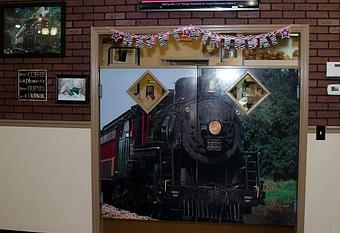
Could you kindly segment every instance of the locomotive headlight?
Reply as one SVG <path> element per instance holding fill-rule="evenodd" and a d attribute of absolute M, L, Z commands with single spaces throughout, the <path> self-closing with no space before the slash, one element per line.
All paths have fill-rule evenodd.
<path fill-rule="evenodd" d="M 216 121 L 211 121 L 209 124 L 209 130 L 211 134 L 216 135 L 220 133 L 222 128 L 222 126 L 220 122 L 215 120 Z"/>

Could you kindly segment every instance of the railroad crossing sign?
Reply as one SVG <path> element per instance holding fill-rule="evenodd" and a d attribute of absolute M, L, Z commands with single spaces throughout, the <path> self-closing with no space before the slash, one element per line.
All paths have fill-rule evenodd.
<path fill-rule="evenodd" d="M 127 91 L 131 98 L 135 100 L 140 107 L 147 113 L 149 113 L 153 108 L 157 106 L 157 105 L 162 99 L 166 97 L 169 91 L 168 90 L 152 73 L 148 70 L 137 79 L 130 87 Z"/>

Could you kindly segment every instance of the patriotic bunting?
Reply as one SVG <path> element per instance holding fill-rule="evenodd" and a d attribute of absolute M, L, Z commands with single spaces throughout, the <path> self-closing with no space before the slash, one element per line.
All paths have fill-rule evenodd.
<path fill-rule="evenodd" d="M 166 45 L 171 36 L 176 42 L 180 42 L 181 36 L 195 40 L 200 40 L 202 45 L 208 45 L 215 47 L 222 47 L 225 49 L 235 48 L 233 49 L 246 49 L 265 48 L 279 44 L 277 38 L 281 36 L 281 39 L 288 38 L 290 37 L 291 31 L 288 26 L 274 31 L 255 35 L 243 35 L 231 36 L 214 32 L 195 26 L 190 25 L 190 26 L 181 27 L 165 32 L 160 32 L 146 35 L 140 34 L 134 34 L 127 32 L 122 32 L 112 28 L 112 35 L 111 37 L 115 42 L 122 41 L 123 45 L 128 47 L 145 48 L 143 47 L 149 48 L 153 47 L 156 43 L 158 41 L 159 46 L 162 47 Z"/>

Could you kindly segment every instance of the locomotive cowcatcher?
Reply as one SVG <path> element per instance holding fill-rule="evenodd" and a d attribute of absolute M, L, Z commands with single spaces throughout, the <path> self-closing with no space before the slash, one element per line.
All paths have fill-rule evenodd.
<path fill-rule="evenodd" d="M 175 82 L 175 90 L 170 90 L 169 94 L 147 115 L 137 104 L 105 126 L 101 132 L 101 144 L 102 168 L 101 173 L 104 202 L 113 204 L 115 206 L 157 219 L 166 220 L 178 220 L 220 222 L 243 222 L 243 214 L 250 214 L 252 207 L 264 203 L 265 194 L 263 190 L 263 183 L 260 178 L 260 171 L 259 164 L 260 152 L 248 152 L 242 150 L 242 126 L 241 119 L 242 115 L 235 105 L 231 102 L 215 77 L 198 77 L 197 79 L 191 78 L 180 78 Z"/>

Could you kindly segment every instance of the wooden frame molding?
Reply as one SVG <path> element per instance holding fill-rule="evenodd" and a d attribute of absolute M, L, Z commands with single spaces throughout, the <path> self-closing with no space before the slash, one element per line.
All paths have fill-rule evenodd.
<path fill-rule="evenodd" d="M 300 59 L 299 63 L 300 81 L 300 112 L 299 155 L 298 186 L 298 202 L 297 223 L 295 229 L 296 233 L 304 233 L 305 190 L 306 170 L 307 136 L 308 108 L 308 87 L 309 65 L 309 25 L 290 25 L 290 29 L 296 33 L 300 33 Z M 99 155 L 99 99 L 98 95 L 100 63 L 99 65 L 100 51 L 99 52 L 100 43 L 100 35 L 111 35 L 111 28 L 107 27 L 93 27 L 91 30 L 91 123 L 92 133 L 91 137 L 92 159 L 92 188 L 93 218 L 93 233 L 97 233 L 101 232 L 103 223 L 101 219 L 100 212 L 99 198 L 100 194 L 99 169 L 100 160 Z M 222 26 L 201 26 L 201 27 L 217 33 L 261 33 L 274 30 L 287 25 L 224 25 Z M 182 231 L 190 223 L 186 223 L 180 226 L 174 223 L 168 222 L 163 225 L 159 222 L 157 223 L 133 222 L 129 224 L 125 221 L 117 221 L 115 225 L 121 230 L 125 232 L 130 232 L 133 230 L 129 226 L 135 225 L 137 229 L 141 227 L 147 227 L 142 231 L 155 232 L 155 226 L 164 227 L 169 225 L 169 229 L 165 231 L 167 232 L 170 228 Z M 170 30 L 172 27 L 165 26 L 145 27 L 137 27 L 117 27 L 117 29 L 124 32 L 145 33 L 151 33 Z M 216 227 L 213 223 L 209 232 L 213 231 L 224 232 L 237 232 L 234 224 L 226 224 L 221 227 Z M 204 231 L 199 229 L 200 223 L 188 227 L 190 229 L 200 233 Z M 273 232 L 271 231 L 260 231 L 261 226 L 257 229 L 253 226 L 250 228 L 255 230 L 250 233 L 261 232 Z M 245 232 L 245 229 L 241 227 L 241 232 Z M 279 228 L 277 232 L 285 232 Z M 109 225 L 106 221 L 104 225 Z M 123 226 L 124 222 L 127 227 Z M 113 231 L 117 232 L 117 228 Z"/>

